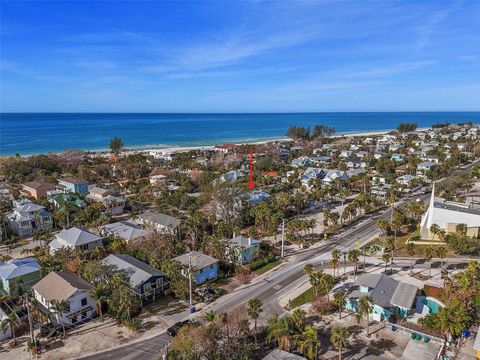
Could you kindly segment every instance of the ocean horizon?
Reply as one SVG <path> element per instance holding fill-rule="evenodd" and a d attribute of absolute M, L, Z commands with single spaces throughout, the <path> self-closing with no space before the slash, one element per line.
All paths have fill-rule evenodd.
<path fill-rule="evenodd" d="M 233 142 L 251 142 L 275 139 L 284 137 L 289 126 L 313 126 L 321 124 L 335 127 L 338 134 L 350 134 L 374 131 L 387 131 L 395 129 L 400 123 L 416 123 L 419 128 L 429 127 L 433 124 L 442 123 L 460 123 L 469 122 L 480 124 L 480 112 L 310 112 L 296 113 L 0 113 L 0 155 L 5 156 L 18 154 L 25 155 L 73 150 L 98 150 L 107 149 L 111 138 L 116 136 L 122 138 L 126 148 L 181 146 L 205 146 Z"/>

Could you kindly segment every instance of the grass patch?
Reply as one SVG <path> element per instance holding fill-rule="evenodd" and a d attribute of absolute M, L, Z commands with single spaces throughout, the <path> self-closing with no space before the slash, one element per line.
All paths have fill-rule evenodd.
<path fill-rule="evenodd" d="M 312 301 L 314 296 L 313 293 L 313 288 L 310 288 L 292 300 L 290 302 L 290 308 L 294 308 L 302 305 Z"/>
<path fill-rule="evenodd" d="M 281 263 L 281 260 L 277 259 L 273 261 L 268 263 L 257 269 L 255 271 L 256 274 L 260 275 L 272 269 L 277 266 Z"/>

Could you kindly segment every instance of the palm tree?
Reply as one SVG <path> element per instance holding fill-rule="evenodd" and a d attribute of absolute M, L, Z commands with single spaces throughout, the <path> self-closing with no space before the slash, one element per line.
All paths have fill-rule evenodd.
<path fill-rule="evenodd" d="M 390 251 L 391 269 L 391 273 L 393 273 L 394 252 L 394 251 L 396 247 L 396 242 L 395 238 L 389 237 L 386 240 L 386 250 L 389 251 Z"/>
<path fill-rule="evenodd" d="M 314 272 L 314 268 L 312 264 L 309 263 L 305 265 L 303 271 L 305 274 L 310 275 Z"/>
<path fill-rule="evenodd" d="M 309 360 L 317 359 L 318 354 L 319 342 L 317 330 L 312 327 L 313 326 L 308 325 L 302 333 L 296 336 L 296 340 L 299 349 L 301 353 L 307 356 Z"/>
<path fill-rule="evenodd" d="M 410 257 L 410 276 L 412 276 L 413 268 L 413 257 L 415 254 L 415 250 L 416 246 L 415 245 L 413 242 L 408 242 L 407 247 L 407 252 Z"/>
<path fill-rule="evenodd" d="M 352 249 L 348 251 L 348 260 L 353 263 L 354 267 L 354 280 L 356 277 L 357 268 L 358 264 L 360 255 L 360 251 L 357 249 Z"/>
<path fill-rule="evenodd" d="M 256 297 L 247 301 L 246 305 L 246 309 L 248 314 L 252 319 L 254 322 L 254 328 L 255 344 L 257 344 L 257 321 L 259 317 L 261 312 L 264 312 L 261 308 L 263 304 L 262 305 L 262 301 L 258 298 Z"/>
<path fill-rule="evenodd" d="M 342 316 L 342 310 L 346 305 L 346 294 L 343 292 L 339 292 L 341 291 L 334 293 L 334 299 L 333 301 L 339 312 L 339 317 L 341 320 Z"/>
<path fill-rule="evenodd" d="M 390 254 L 387 252 L 382 255 L 382 259 L 385 263 L 385 275 L 387 271 L 387 267 L 390 260 Z"/>
<path fill-rule="evenodd" d="M 334 326 L 331 333 L 330 339 L 335 348 L 339 351 L 339 360 L 343 359 L 342 358 L 342 349 L 346 347 L 347 346 L 349 334 L 347 329 L 345 327 L 339 326 Z"/>
<path fill-rule="evenodd" d="M 334 270 L 334 274 L 335 276 L 335 271 L 338 267 L 340 263 L 341 251 L 337 249 L 334 249 L 332 252 L 332 266 Z"/>
<path fill-rule="evenodd" d="M 99 313 L 101 321 L 103 321 L 103 313 L 102 309 L 103 307 L 103 303 L 106 299 L 108 294 L 107 290 L 104 285 L 98 285 L 96 286 L 90 290 L 90 295 L 95 302 L 96 302 L 97 312 Z"/>
<path fill-rule="evenodd" d="M 51 308 L 55 314 L 59 315 L 61 326 L 62 324 L 63 335 L 64 339 L 66 336 L 65 325 L 63 319 L 63 314 L 69 311 L 69 307 L 68 303 L 64 300 L 60 301 L 53 301 L 53 304 Z"/>
<path fill-rule="evenodd" d="M 303 332 L 304 330 L 305 323 L 306 313 L 303 309 L 299 308 L 295 308 L 290 317 L 293 327 L 299 332 Z"/>
<path fill-rule="evenodd" d="M 432 265 L 431 261 L 435 253 L 435 249 L 431 246 L 428 246 L 425 250 L 425 258 L 429 261 L 430 265 L 429 272 L 429 276 L 431 279 L 431 271 Z"/>
<path fill-rule="evenodd" d="M 431 240 L 433 241 L 435 238 L 435 237 L 438 233 L 440 229 L 438 225 L 436 224 L 432 224 L 430 227 L 430 231 L 433 235 Z"/>
<path fill-rule="evenodd" d="M 4 333 L 9 326 L 10 328 L 14 345 L 16 343 L 15 326 L 19 324 L 20 323 L 19 319 L 15 313 L 15 312 L 11 311 L 7 316 L 8 317 L 4 318 L 0 324 L 0 327 Z"/>
<path fill-rule="evenodd" d="M 274 315 L 273 317 L 268 320 L 267 327 L 267 334 L 266 341 L 270 342 L 274 341 L 278 348 L 286 351 L 290 351 L 292 341 L 291 336 L 291 326 L 289 317 L 279 318 L 278 315 Z"/>
<path fill-rule="evenodd" d="M 447 255 L 447 248 L 443 245 L 437 247 L 435 252 L 436 256 L 440 258 L 441 260 L 441 268 L 443 271 L 443 258 L 444 260 L 446 253 Z"/>
<path fill-rule="evenodd" d="M 369 336 L 369 314 L 372 312 L 373 308 L 373 299 L 369 296 L 363 296 L 359 299 L 358 306 L 358 314 L 360 319 L 364 316 L 366 317 L 367 323 L 367 336 Z"/>

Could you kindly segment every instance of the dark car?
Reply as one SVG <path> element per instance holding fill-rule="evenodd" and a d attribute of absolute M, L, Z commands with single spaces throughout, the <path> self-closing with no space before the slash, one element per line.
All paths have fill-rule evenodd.
<path fill-rule="evenodd" d="M 189 324 L 190 322 L 190 320 L 185 320 L 176 323 L 167 329 L 167 334 L 173 337 L 175 336 L 182 327 Z"/>

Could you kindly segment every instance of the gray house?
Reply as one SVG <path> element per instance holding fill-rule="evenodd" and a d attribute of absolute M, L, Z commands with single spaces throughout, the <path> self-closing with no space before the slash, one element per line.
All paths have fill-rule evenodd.
<path fill-rule="evenodd" d="M 109 235 L 118 237 L 126 241 L 127 243 L 144 237 L 151 231 L 143 229 L 137 224 L 133 222 L 129 221 L 122 221 L 104 225 L 99 227 L 99 232 L 101 236 L 109 236 Z"/>
<path fill-rule="evenodd" d="M 176 232 L 178 229 L 180 223 L 178 219 L 174 217 L 164 214 L 159 213 L 151 210 L 148 210 L 141 214 L 140 214 L 136 220 L 138 223 L 146 227 L 150 227 L 160 232 Z"/>
<path fill-rule="evenodd" d="M 15 208 L 11 212 L 7 213 L 5 217 L 8 222 L 10 227 L 14 233 L 20 237 L 25 237 L 32 236 L 35 231 L 38 230 L 51 229 L 53 222 L 51 214 L 45 210 L 45 207 L 35 204 L 28 200 L 24 200 L 17 203 Z"/>
<path fill-rule="evenodd" d="M 61 231 L 48 245 L 51 253 L 54 253 L 60 249 L 64 247 L 69 247 L 76 250 L 86 251 L 95 249 L 97 247 L 103 247 L 103 238 L 96 235 L 87 230 L 78 228 L 73 226 L 72 228 Z"/>
<path fill-rule="evenodd" d="M 142 300 L 155 299 L 157 296 L 167 294 L 170 287 L 166 274 L 135 258 L 127 254 L 111 254 L 101 261 L 108 265 L 114 265 L 117 271 L 125 273 L 130 280 L 130 285 L 133 290 L 141 296 Z"/>

